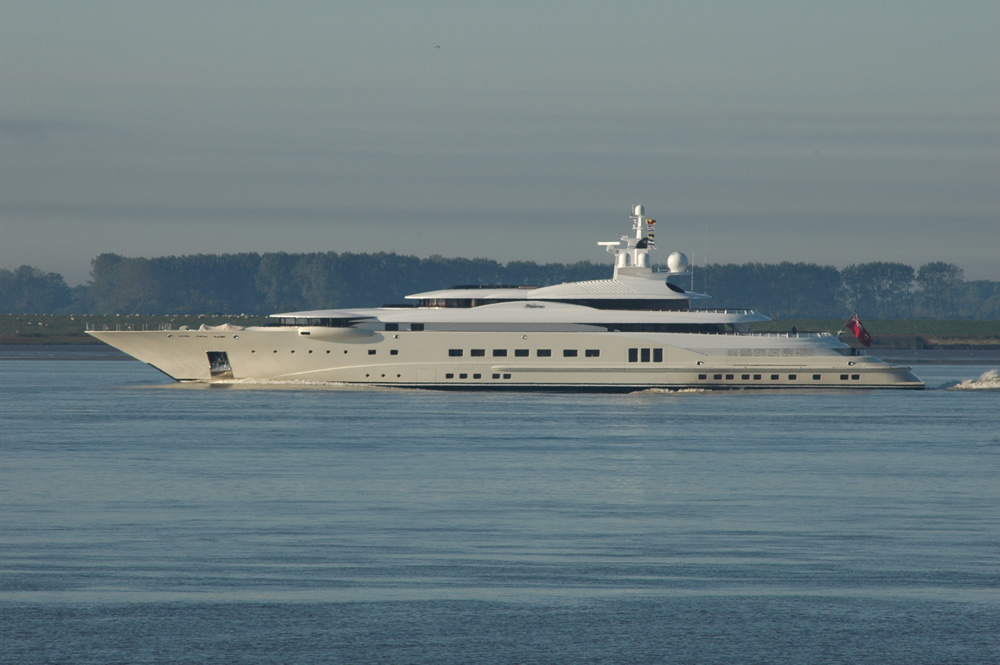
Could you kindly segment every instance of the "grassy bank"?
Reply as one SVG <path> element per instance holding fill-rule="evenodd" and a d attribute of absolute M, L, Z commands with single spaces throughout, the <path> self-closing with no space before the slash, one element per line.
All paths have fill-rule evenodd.
<path fill-rule="evenodd" d="M 227 322 L 243 325 L 257 325 L 267 321 L 267 317 L 244 315 L 139 315 L 131 316 L 109 315 L 0 315 L 0 343 L 15 344 L 82 344 L 99 342 L 84 334 L 86 329 L 154 330 L 163 327 L 177 328 L 182 325 L 196 328 L 203 324 L 216 325 Z M 874 338 L 873 348 L 920 349 L 951 348 L 1000 349 L 1000 320 L 984 321 L 944 320 L 865 320 L 864 324 Z M 845 321 L 840 319 L 788 319 L 755 324 L 751 328 L 757 332 L 788 332 L 794 329 L 800 332 L 819 331 L 836 332 Z"/>
<path fill-rule="evenodd" d="M 13 344 L 78 344 L 101 343 L 84 333 L 88 329 L 131 330 L 156 330 L 162 327 L 177 328 L 183 324 L 195 329 L 202 325 L 216 325 L 226 322 L 242 325 L 256 325 L 267 321 L 267 317 L 242 315 L 136 315 L 132 316 L 114 315 L 0 315 L 0 343 Z"/>
<path fill-rule="evenodd" d="M 863 320 L 865 327 L 873 336 L 872 348 L 899 349 L 1000 349 L 1000 321 L 940 320 Z M 818 331 L 837 332 L 845 322 L 846 318 L 842 320 L 824 319 L 801 319 L 779 320 L 753 324 L 752 329 L 757 332 L 788 332 L 794 329 L 800 332 Z"/>

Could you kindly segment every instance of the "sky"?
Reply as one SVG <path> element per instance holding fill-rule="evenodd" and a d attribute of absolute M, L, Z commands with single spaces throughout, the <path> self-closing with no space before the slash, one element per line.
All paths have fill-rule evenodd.
<path fill-rule="evenodd" d="M 0 270 L 26 265 L 62 274 L 71 286 L 88 281 L 91 260 L 103 252 L 145 257 L 204 253 L 351 251 L 561 262 L 611 260 L 596 244 L 627 233 L 630 206 L 641 202 L 657 224 L 661 263 L 671 250 L 685 251 L 694 263 L 809 262 L 840 267 L 874 261 L 955 263 L 972 279 L 1000 279 L 1000 4 L 994 0 L 961 2 L 756 1 L 752 2 L 410 2 L 108 1 L 0 1 Z"/>

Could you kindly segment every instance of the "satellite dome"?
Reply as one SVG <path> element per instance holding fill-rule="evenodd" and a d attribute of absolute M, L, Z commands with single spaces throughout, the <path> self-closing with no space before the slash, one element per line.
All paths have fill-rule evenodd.
<path fill-rule="evenodd" d="M 644 209 L 643 205 L 639 204 L 638 204 L 634 206 L 634 215 L 637 216 L 642 217 L 644 214 Z"/>
<path fill-rule="evenodd" d="M 667 258 L 667 263 L 668 269 L 672 272 L 684 272 L 688 270 L 689 266 L 689 259 L 684 253 L 675 251 L 670 254 Z"/>

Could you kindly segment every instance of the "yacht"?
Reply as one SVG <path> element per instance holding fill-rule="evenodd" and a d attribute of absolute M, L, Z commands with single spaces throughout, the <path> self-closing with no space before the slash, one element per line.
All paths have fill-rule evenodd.
<path fill-rule="evenodd" d="M 752 333 L 749 324 L 770 319 L 749 309 L 714 309 L 697 306 L 709 296 L 684 290 L 676 281 L 690 275 L 688 258 L 681 252 L 670 253 L 664 266 L 653 266 L 650 254 L 656 250 L 656 224 L 639 204 L 630 208 L 631 232 L 614 241 L 597 243 L 615 257 L 612 278 L 536 287 L 512 286 L 463 286 L 409 295 L 410 305 L 273 313 L 271 325 L 242 327 L 227 324 L 190 329 L 137 330 L 91 330 L 87 333 L 180 381 L 224 382 L 260 380 L 444 389 L 591 390 L 601 391 L 759 389 L 824 389 L 923 388 L 925 384 L 906 367 L 893 365 L 868 355 L 860 342 L 844 333 Z"/>

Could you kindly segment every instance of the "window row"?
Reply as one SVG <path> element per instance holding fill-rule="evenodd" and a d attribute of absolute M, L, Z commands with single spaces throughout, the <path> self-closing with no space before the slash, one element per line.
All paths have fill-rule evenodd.
<path fill-rule="evenodd" d="M 492 379 L 511 379 L 511 373 L 492 373 Z M 457 378 L 455 373 L 446 373 L 444 378 L 449 380 Z M 456 374 L 458 379 L 469 379 L 469 374 L 465 373 Z M 471 376 L 474 381 L 482 378 L 482 375 L 478 373 L 473 373 Z"/>
<path fill-rule="evenodd" d="M 663 362 L 663 348 L 628 348 L 628 362 L 633 363 L 640 362 L 644 363 L 653 362 L 659 363 Z"/>
<path fill-rule="evenodd" d="M 763 380 L 762 374 L 740 374 L 740 380 L 747 381 L 751 380 L 756 381 Z M 735 380 L 735 374 L 723 374 L 719 373 L 712 375 L 712 380 L 718 381 L 721 380 Z M 851 380 L 853 381 L 860 380 L 860 374 L 842 374 L 838 377 L 843 381 Z M 768 378 L 772 381 L 776 381 L 781 379 L 781 374 L 770 374 Z M 822 374 L 812 374 L 812 380 L 817 381 L 822 380 Z M 786 378 L 793 381 L 798 379 L 798 374 L 788 374 Z M 708 380 L 708 374 L 698 374 L 698 380 Z"/>
<path fill-rule="evenodd" d="M 571 358 L 579 357 L 579 349 L 562 349 L 562 357 Z M 486 349 L 469 349 L 468 353 L 470 357 L 486 357 Z M 491 357 L 509 357 L 508 349 L 492 349 Z M 536 357 L 551 357 L 554 352 L 550 349 L 536 349 L 535 352 Z M 513 349 L 513 357 L 528 357 L 530 354 L 530 349 Z M 449 357 L 464 357 L 466 349 L 449 349 L 448 353 Z M 589 358 L 600 357 L 600 349 L 585 349 L 584 356 Z"/>
<path fill-rule="evenodd" d="M 389 355 L 394 356 L 399 354 L 399 349 L 389 349 Z M 376 349 L 367 349 L 367 355 L 376 355 Z M 288 353 L 294 354 L 296 353 L 296 349 L 290 349 Z M 311 349 L 307 350 L 307 354 L 312 354 L 315 352 Z M 331 354 L 331 349 L 325 350 L 325 354 Z M 256 349 L 251 349 L 252 355 L 257 353 Z M 275 348 L 271 353 L 277 354 L 279 351 Z M 342 353 L 347 354 L 350 352 L 345 348 Z"/>

